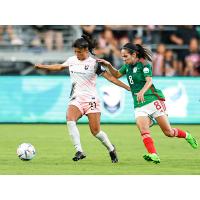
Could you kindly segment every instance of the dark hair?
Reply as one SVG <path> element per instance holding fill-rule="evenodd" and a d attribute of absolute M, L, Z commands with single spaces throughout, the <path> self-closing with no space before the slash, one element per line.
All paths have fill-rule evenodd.
<path fill-rule="evenodd" d="M 88 48 L 89 52 L 93 55 L 95 55 L 93 51 L 93 49 L 97 47 L 97 43 L 95 39 L 94 41 L 91 36 L 84 34 L 79 39 L 75 40 L 72 46 L 72 47 L 77 48 Z"/>
<path fill-rule="evenodd" d="M 152 62 L 152 52 L 147 48 L 138 44 L 127 43 L 121 48 L 124 49 L 128 50 L 128 52 L 132 54 L 132 53 L 136 53 L 136 56 L 139 58 L 145 58 L 143 59 L 148 60 Z"/>

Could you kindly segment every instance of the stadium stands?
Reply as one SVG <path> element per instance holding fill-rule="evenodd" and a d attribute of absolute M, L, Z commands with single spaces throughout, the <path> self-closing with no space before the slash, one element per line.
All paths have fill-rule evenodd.
<path fill-rule="evenodd" d="M 71 47 L 72 43 L 76 38 L 80 37 L 83 30 L 81 26 L 74 25 L 38 26 L 16 25 L 12 27 L 14 40 L 10 37 L 10 33 L 7 31 L 6 26 L 1 26 L 4 31 L 1 33 L 0 50 L 0 75 L 22 75 L 45 74 L 30 68 L 36 63 L 62 63 L 65 59 L 73 54 Z M 178 76 L 182 75 L 199 76 L 200 57 L 199 50 L 197 53 L 197 60 L 193 67 L 196 71 L 196 73 L 189 74 L 184 72 L 185 66 L 185 57 L 192 53 L 189 50 L 189 41 L 193 36 L 199 40 L 199 26 L 143 26 L 121 25 L 105 26 L 97 25 L 91 34 L 104 46 L 101 47 L 106 49 L 107 54 L 101 52 L 99 56 L 107 59 L 114 63 L 117 68 L 122 64 L 119 49 L 125 42 L 139 42 L 145 45 L 147 45 L 156 53 L 159 44 L 164 44 L 166 51 L 161 57 L 164 61 L 167 50 L 171 50 L 173 55 L 173 60 L 177 62 L 175 72 L 173 75 Z M 56 45 L 49 49 L 46 39 L 47 35 L 46 32 L 52 27 L 62 33 L 63 49 L 57 49 Z M 173 39 L 174 35 L 177 37 L 181 37 L 181 30 L 188 38 L 182 38 L 183 42 L 179 44 Z M 163 76 L 171 74 L 169 73 L 165 73 L 165 66 L 163 66 Z M 55 74 L 63 74 L 67 72 L 63 72 Z M 184 56 L 180 53 L 184 52 Z M 112 38 L 109 35 L 111 32 Z"/>

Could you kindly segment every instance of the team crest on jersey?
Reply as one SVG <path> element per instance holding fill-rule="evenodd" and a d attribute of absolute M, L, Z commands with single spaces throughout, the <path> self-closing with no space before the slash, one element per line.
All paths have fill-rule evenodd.
<path fill-rule="evenodd" d="M 85 65 L 85 69 L 86 71 L 89 67 L 89 65 Z"/>
<path fill-rule="evenodd" d="M 133 73 L 136 73 L 137 71 L 137 67 L 134 67 L 133 69 Z"/>
<path fill-rule="evenodd" d="M 146 66 L 143 70 L 144 73 L 149 73 L 149 70 Z"/>

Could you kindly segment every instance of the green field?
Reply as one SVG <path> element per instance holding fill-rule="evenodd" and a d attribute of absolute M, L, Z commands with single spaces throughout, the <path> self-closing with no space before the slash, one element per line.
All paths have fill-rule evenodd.
<path fill-rule="evenodd" d="M 49 125 L 37 124 L 33 125 L 7 124 L 6 125 L 2 124 L 0 127 L 0 174 L 3 175 L 85 175 L 143 175 L 157 175 L 161 174 L 166 175 L 191 175 L 196 174 L 200 175 L 200 146 L 197 150 L 192 149 L 188 143 L 184 139 L 172 138 L 168 138 L 162 134 L 158 126 L 154 126 L 151 130 L 154 141 L 161 159 L 161 163 L 156 165 L 143 160 L 142 155 L 146 152 L 138 131 L 135 125 L 102 125 L 102 129 L 108 134 L 111 140 L 115 145 L 117 149 L 119 159 L 119 163 L 111 163 L 108 153 L 104 146 L 95 138 L 90 134 L 88 125 L 78 125 L 81 135 L 82 146 L 87 156 L 87 158 L 78 162 L 73 162 L 72 158 L 75 152 L 68 135 L 67 130 L 65 125 Z M 19 159 L 16 154 L 16 149 L 19 144 L 24 142 L 31 143 L 35 146 L 37 153 L 36 157 L 33 160 L 26 162 Z M 200 125 L 175 125 L 184 130 L 189 130 L 196 138 L 200 143 Z"/>

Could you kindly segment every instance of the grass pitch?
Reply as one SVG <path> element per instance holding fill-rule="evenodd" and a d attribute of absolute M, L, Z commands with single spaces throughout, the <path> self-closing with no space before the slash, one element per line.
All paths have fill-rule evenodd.
<path fill-rule="evenodd" d="M 143 154 L 146 152 L 139 133 L 135 125 L 102 125 L 102 129 L 107 133 L 110 139 L 117 149 L 119 159 L 119 163 L 111 163 L 110 158 L 106 149 L 100 142 L 90 134 L 88 125 L 78 125 L 81 135 L 82 146 L 87 156 L 86 159 L 76 162 L 71 161 L 75 151 L 72 145 L 65 125 L 49 125 L 37 124 L 33 125 L 9 124 L 1 124 L 0 129 L 0 175 L 200 175 L 200 147 L 197 149 L 192 149 L 190 145 L 183 139 L 173 138 L 168 138 L 163 134 L 158 126 L 151 127 L 152 134 L 156 147 L 161 159 L 161 163 L 157 165 L 146 161 L 142 158 Z M 16 154 L 16 150 L 19 144 L 24 143 L 25 142 L 30 143 L 34 145 L 36 149 L 36 155 L 34 159 L 26 162 L 19 159 Z M 190 131 L 200 143 L 200 125 L 176 125 L 173 127 L 178 127 L 184 130 Z"/>

